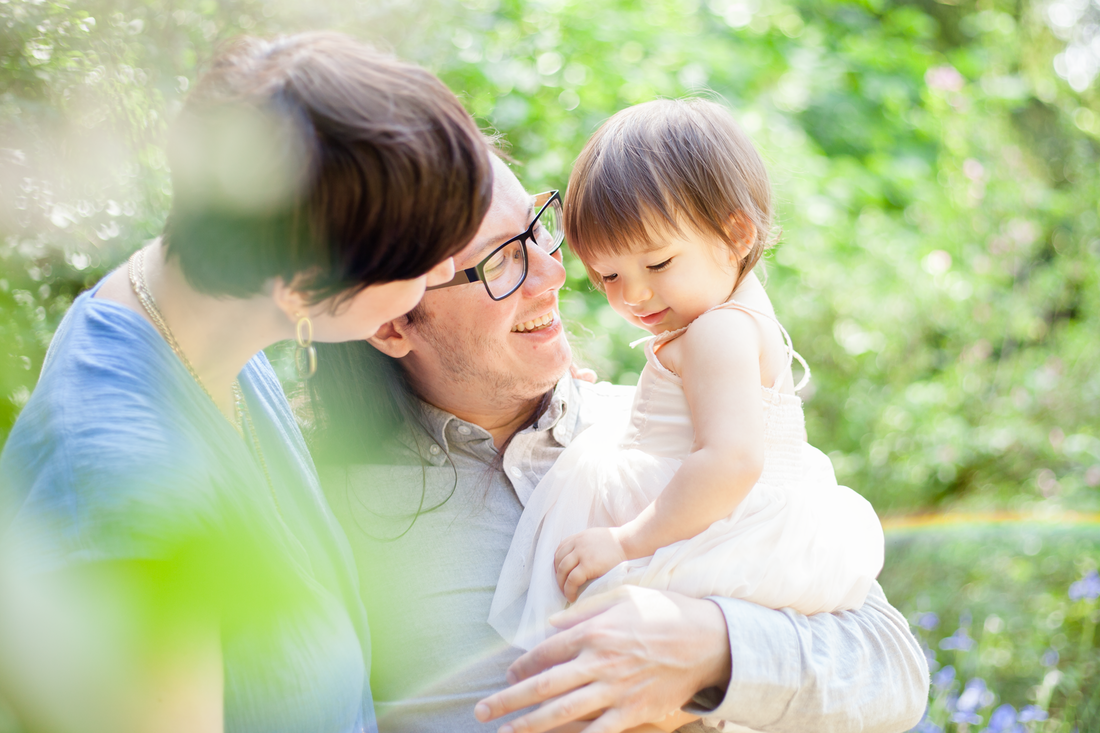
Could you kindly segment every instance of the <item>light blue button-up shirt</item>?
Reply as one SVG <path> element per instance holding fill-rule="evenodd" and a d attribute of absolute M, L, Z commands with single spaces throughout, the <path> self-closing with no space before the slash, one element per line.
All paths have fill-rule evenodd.
<path fill-rule="evenodd" d="M 501 721 L 484 724 L 473 718 L 476 701 L 506 686 L 505 671 L 522 651 L 511 647 L 486 623 L 495 585 L 523 507 L 538 482 L 575 435 L 599 419 L 628 411 L 634 389 L 603 384 L 592 385 L 567 378 L 559 383 L 545 412 L 530 426 L 516 434 L 500 455 L 488 431 L 426 404 L 423 430 L 409 432 L 393 443 L 393 465 L 320 469 L 325 494 L 348 534 L 358 567 L 372 632 L 372 689 L 381 733 L 436 731 L 467 733 L 495 731 Z M 753 730 L 782 732 L 903 731 L 917 723 L 927 703 L 928 673 L 925 658 L 907 623 L 875 584 L 861 610 L 807 617 L 792 611 L 776 611 L 737 599 L 712 598 L 723 610 L 729 631 L 732 671 L 728 689 L 704 691 L 689 709 L 710 719 L 726 719 Z"/>

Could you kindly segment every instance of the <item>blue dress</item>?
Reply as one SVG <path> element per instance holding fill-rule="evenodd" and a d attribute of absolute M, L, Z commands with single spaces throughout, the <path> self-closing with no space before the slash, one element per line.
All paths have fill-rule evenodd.
<path fill-rule="evenodd" d="M 195 606 L 213 606 L 221 620 L 225 728 L 227 732 L 376 731 L 369 681 L 370 639 L 354 566 L 346 539 L 322 495 L 311 458 L 274 372 L 261 352 L 238 375 L 272 483 L 270 487 L 252 445 L 235 431 L 154 328 L 138 314 L 112 301 L 94 298 L 97 287 L 77 298 L 55 334 L 37 387 L 17 421 L 0 458 L 0 547 L 23 575 L 120 564 L 163 567 L 170 591 Z M 159 585 L 146 601 L 177 606 Z"/>

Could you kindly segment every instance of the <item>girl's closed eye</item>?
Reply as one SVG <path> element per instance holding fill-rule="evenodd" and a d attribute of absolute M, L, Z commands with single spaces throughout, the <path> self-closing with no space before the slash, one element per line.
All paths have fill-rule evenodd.
<path fill-rule="evenodd" d="M 670 258 L 662 262 L 654 265 L 647 266 L 647 269 L 651 271 L 657 272 L 661 271 L 665 269 L 671 264 L 672 258 Z"/>
<path fill-rule="evenodd" d="M 617 273 L 611 273 L 606 275 L 601 275 L 601 278 L 604 283 L 614 282 L 617 278 Z"/>

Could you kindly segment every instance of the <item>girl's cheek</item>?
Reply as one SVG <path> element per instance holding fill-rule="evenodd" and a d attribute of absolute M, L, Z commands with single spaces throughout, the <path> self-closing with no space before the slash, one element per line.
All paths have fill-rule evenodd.
<path fill-rule="evenodd" d="M 615 311 L 621 311 L 622 307 L 622 298 L 618 288 L 613 285 L 605 286 L 605 290 L 609 304 Z"/>

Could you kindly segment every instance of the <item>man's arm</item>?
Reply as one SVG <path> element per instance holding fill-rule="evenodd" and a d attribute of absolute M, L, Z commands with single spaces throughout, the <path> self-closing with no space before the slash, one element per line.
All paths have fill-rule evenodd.
<path fill-rule="evenodd" d="M 926 707 L 929 686 L 927 661 L 905 618 L 889 604 L 879 585 L 874 583 L 863 606 L 855 611 L 816 614 L 808 617 L 789 609 L 774 611 L 742 600 L 711 598 L 721 607 L 726 618 L 731 647 L 730 684 L 719 702 L 716 689 L 709 691 L 713 704 L 706 705 L 708 694 L 698 696 L 686 709 L 709 718 L 727 719 L 750 728 L 771 733 L 818 731 L 823 733 L 853 731 L 888 733 L 907 730 L 918 723 Z"/>
<path fill-rule="evenodd" d="M 539 703 L 552 701 L 502 727 L 503 731 L 538 733 L 599 710 L 605 711 L 585 730 L 595 733 L 614 733 L 659 717 L 683 702 L 685 685 L 696 679 L 730 679 L 724 695 L 711 689 L 698 696 L 687 710 L 769 732 L 804 731 L 884 733 L 905 730 L 918 722 L 926 705 L 928 686 L 927 663 L 904 618 L 889 605 L 876 583 L 859 611 L 805 617 L 793 611 L 775 611 L 735 599 L 711 599 L 721 610 L 729 640 L 729 654 L 699 656 L 698 641 L 725 637 L 713 629 L 714 617 L 695 614 L 696 599 L 631 586 L 608 593 L 602 608 L 581 603 L 560 615 L 568 629 L 550 638 L 517 660 L 508 673 L 513 686 L 480 702 L 475 713 L 483 721 Z M 707 694 L 716 705 L 705 705 Z"/>

